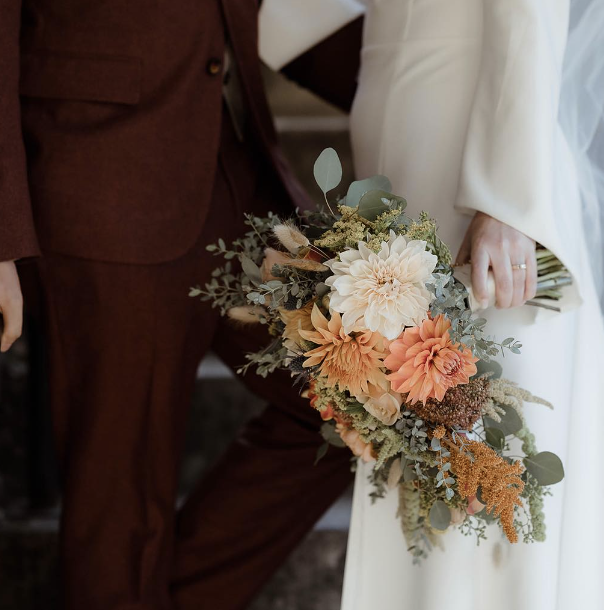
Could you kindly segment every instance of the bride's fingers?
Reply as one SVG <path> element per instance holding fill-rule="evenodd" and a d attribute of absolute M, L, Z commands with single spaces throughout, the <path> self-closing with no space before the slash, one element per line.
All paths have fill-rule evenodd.
<path fill-rule="evenodd" d="M 467 232 L 461 245 L 458 252 L 456 259 L 456 265 L 462 265 L 467 263 L 470 261 L 471 249 L 471 237 L 470 232 Z"/>
<path fill-rule="evenodd" d="M 472 289 L 474 296 L 481 305 L 482 310 L 487 308 L 489 299 L 487 284 L 490 259 L 487 250 L 483 247 L 473 247 L 471 252 L 472 264 Z"/>
<path fill-rule="evenodd" d="M 500 252 L 491 258 L 496 289 L 496 304 L 498 308 L 508 308 L 511 306 L 513 297 L 513 279 L 510 258 L 505 254 Z"/>
<path fill-rule="evenodd" d="M 526 271 L 525 288 L 524 300 L 527 301 L 532 299 L 535 297 L 537 288 L 537 266 L 535 254 L 533 250 L 527 258 L 526 263 L 527 267 Z"/>
<path fill-rule="evenodd" d="M 513 307 L 518 307 L 524 304 L 525 300 L 524 295 L 525 295 L 526 281 L 527 270 L 525 269 L 512 268 L 513 289 L 513 293 L 511 305 Z M 516 264 L 523 264 L 521 263 L 513 263 Z"/>

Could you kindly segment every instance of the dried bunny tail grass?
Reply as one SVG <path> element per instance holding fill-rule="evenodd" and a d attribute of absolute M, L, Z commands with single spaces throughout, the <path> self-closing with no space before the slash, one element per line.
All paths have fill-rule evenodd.
<path fill-rule="evenodd" d="M 292 260 L 282 263 L 282 267 L 283 266 L 293 267 L 301 270 L 315 272 L 324 272 L 329 270 L 329 267 L 319 262 L 315 261 L 311 259 L 290 259 Z"/>
<path fill-rule="evenodd" d="M 274 235 L 285 248 L 292 253 L 296 254 L 300 248 L 306 247 L 310 246 L 310 242 L 303 233 L 292 224 L 287 222 L 285 222 L 274 226 L 273 231 Z"/>
<path fill-rule="evenodd" d="M 263 307 L 251 306 L 239 306 L 230 308 L 227 313 L 228 317 L 235 322 L 242 324 L 255 324 L 260 323 L 260 318 L 266 315 L 266 311 Z"/>

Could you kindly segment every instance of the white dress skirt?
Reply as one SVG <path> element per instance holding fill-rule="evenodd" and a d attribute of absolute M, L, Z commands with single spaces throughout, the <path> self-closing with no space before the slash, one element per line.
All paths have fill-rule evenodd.
<path fill-rule="evenodd" d="M 351 125 L 356 171 L 359 178 L 382 173 L 391 179 L 395 193 L 407 198 L 412 216 L 424 209 L 438 220 L 441 236 L 456 253 L 474 211 L 480 210 L 522 231 L 552 249 L 574 274 L 575 284 L 565 314 L 544 315 L 533 308 L 486 311 L 489 333 L 501 339 L 512 335 L 523 343 L 522 356 L 509 355 L 502 361 L 505 376 L 555 404 L 554 412 L 540 405 L 526 406 L 526 417 L 541 450 L 551 450 L 563 458 L 566 480 L 552 489 L 554 496 L 546 499 L 547 542 L 510 545 L 493 525 L 488 532 L 489 540 L 478 545 L 455 530 L 442 536 L 443 550 L 436 549 L 420 566 L 413 565 L 397 518 L 398 498 L 396 491 L 372 504 L 370 499 L 369 466 L 360 464 L 357 472 L 343 596 L 342 610 L 567 610 L 604 608 L 601 591 L 604 568 L 604 487 L 601 476 L 604 423 L 604 331 L 582 235 L 580 206 L 573 164 L 557 121 L 560 73 L 566 38 L 569 5 L 567 0 L 369 0 L 367 10 L 361 72 Z"/>

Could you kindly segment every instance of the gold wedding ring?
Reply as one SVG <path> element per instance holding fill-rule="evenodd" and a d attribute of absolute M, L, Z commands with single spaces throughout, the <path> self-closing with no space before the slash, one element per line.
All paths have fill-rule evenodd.
<path fill-rule="evenodd" d="M 520 264 L 516 264 L 512 265 L 512 269 L 515 270 L 525 270 L 527 269 L 527 265 L 524 263 Z"/>

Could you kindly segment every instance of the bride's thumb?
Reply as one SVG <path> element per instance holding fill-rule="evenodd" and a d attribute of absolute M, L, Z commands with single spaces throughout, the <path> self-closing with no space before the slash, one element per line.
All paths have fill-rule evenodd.
<path fill-rule="evenodd" d="M 466 264 L 470 262 L 471 248 L 471 241 L 468 235 L 466 235 L 459 249 L 456 259 L 455 264 L 458 265 L 462 265 Z"/>

